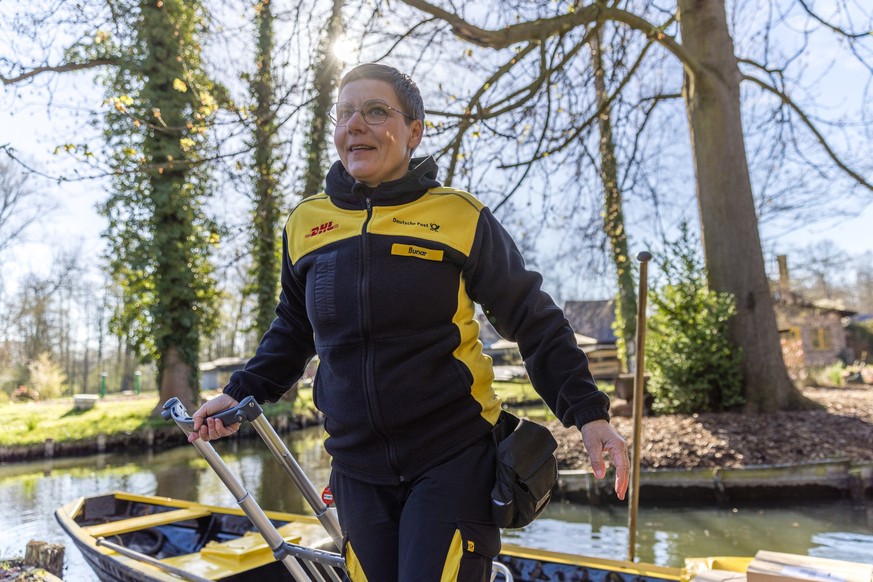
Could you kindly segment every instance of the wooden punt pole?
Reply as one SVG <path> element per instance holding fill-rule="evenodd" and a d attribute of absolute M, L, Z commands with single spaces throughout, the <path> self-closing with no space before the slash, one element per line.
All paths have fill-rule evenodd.
<path fill-rule="evenodd" d="M 633 430 L 631 478 L 631 494 L 629 498 L 628 537 L 628 561 L 634 562 L 635 558 L 637 516 L 639 501 L 640 475 L 641 428 L 643 411 L 644 389 L 646 318 L 647 288 L 647 266 L 652 257 L 648 251 L 638 253 L 637 258 L 640 263 L 635 359 L 635 369 L 633 407 Z"/>

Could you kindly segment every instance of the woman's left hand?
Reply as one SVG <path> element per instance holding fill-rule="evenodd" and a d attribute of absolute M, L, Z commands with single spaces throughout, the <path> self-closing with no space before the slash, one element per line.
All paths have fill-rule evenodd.
<path fill-rule="evenodd" d="M 624 499 L 628 487 L 630 474 L 630 465 L 627 445 L 625 441 L 606 420 L 596 420 L 581 426 L 581 432 L 584 445 L 589 454 L 591 466 L 596 478 L 603 479 L 606 473 L 606 467 L 603 456 L 609 455 L 615 467 L 615 491 L 619 499 Z"/>

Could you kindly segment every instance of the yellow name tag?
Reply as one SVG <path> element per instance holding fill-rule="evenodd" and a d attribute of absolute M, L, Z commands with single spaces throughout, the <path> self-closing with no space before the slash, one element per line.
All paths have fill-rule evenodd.
<path fill-rule="evenodd" d="M 407 256 L 436 261 L 442 261 L 443 259 L 444 251 L 424 248 L 412 245 L 396 243 L 392 245 L 391 254 L 394 255 Z"/>
<path fill-rule="evenodd" d="M 406 257 L 414 257 L 418 259 L 425 259 L 429 261 L 443 261 L 443 251 L 439 251 L 434 249 L 427 249 L 411 245 L 403 245 L 395 242 L 391 247 L 391 254 Z"/>

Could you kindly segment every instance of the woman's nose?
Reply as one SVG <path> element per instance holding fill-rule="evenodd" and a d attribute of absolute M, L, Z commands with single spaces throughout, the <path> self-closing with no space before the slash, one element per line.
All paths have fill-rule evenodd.
<path fill-rule="evenodd" d="M 366 123 L 363 117 L 362 111 L 358 109 L 359 110 L 354 110 L 352 114 L 349 118 L 346 125 L 349 131 L 358 131 L 363 129 L 366 127 Z"/>

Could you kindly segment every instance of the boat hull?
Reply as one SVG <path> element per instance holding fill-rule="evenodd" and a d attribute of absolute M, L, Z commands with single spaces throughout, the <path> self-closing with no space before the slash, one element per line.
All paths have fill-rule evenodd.
<path fill-rule="evenodd" d="M 198 504 L 186 501 L 118 493 L 79 499 L 56 510 L 56 519 L 102 582 L 167 582 L 180 580 L 168 570 L 175 569 L 200 580 L 218 580 L 229 582 L 275 580 L 293 580 L 285 566 L 275 560 L 270 549 L 239 510 Z M 649 564 L 592 558 L 509 545 L 505 545 L 497 559 L 512 572 L 514 582 L 573 581 L 596 582 L 680 582 L 688 579 L 683 569 L 662 567 Z M 282 513 L 266 512 L 288 543 L 322 550 L 331 543 L 314 517 Z M 100 544 L 100 540 L 108 540 L 135 552 L 131 558 Z"/>

